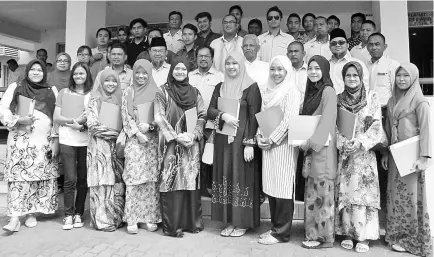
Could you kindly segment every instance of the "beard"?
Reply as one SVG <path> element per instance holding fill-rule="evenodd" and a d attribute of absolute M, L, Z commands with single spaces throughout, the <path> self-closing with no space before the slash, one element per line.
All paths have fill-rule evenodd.
<path fill-rule="evenodd" d="M 164 62 L 164 60 L 152 60 L 152 65 L 155 67 L 161 67 Z"/>

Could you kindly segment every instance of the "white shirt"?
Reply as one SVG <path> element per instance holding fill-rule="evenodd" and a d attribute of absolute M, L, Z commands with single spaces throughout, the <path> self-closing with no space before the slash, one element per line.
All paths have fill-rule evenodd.
<path fill-rule="evenodd" d="M 180 28 L 172 37 L 172 35 L 170 32 L 170 31 L 164 34 L 163 35 L 164 38 L 166 42 L 167 48 L 167 50 L 174 51 L 172 52 L 176 53 L 185 46 L 184 45 L 182 38 L 182 31 Z"/>
<path fill-rule="evenodd" d="M 370 62 L 371 56 L 367 49 L 367 45 L 364 47 L 362 47 L 362 43 L 360 43 L 360 44 L 352 48 L 350 52 L 351 56 L 362 61 L 367 67 L 368 65 L 369 60 Z M 387 48 L 382 55 L 388 57 Z"/>
<path fill-rule="evenodd" d="M 392 91 L 395 80 L 395 76 L 396 70 L 399 67 L 400 63 L 387 57 L 383 55 L 383 56 L 373 64 L 371 59 L 369 59 L 368 64 L 368 68 L 370 75 L 370 83 L 371 87 L 374 91 L 378 93 L 381 106 L 386 106 L 389 99 L 392 95 Z"/>
<path fill-rule="evenodd" d="M 325 43 L 321 43 L 317 40 L 316 39 L 308 42 L 304 44 L 306 55 L 304 60 L 307 64 L 311 57 L 315 55 L 320 55 L 324 57 L 328 60 L 332 57 L 332 53 L 330 49 L 329 44 L 330 40 Z"/>
<path fill-rule="evenodd" d="M 293 71 L 291 79 L 292 79 L 292 83 L 290 84 L 295 84 L 299 90 L 301 99 L 300 100 L 301 105 L 303 104 L 305 93 L 307 81 L 307 64 L 305 61 L 302 66 L 298 70 L 293 67 Z"/>
<path fill-rule="evenodd" d="M 262 34 L 258 37 L 260 45 L 260 49 L 258 53 L 258 56 L 261 61 L 269 62 L 274 56 L 281 55 L 286 55 L 288 45 L 295 39 L 291 35 L 284 32 L 280 30 L 278 34 L 274 36 L 269 32 Z"/>
<path fill-rule="evenodd" d="M 229 52 L 237 51 L 238 52 L 243 55 L 242 46 L 243 37 L 236 35 L 232 40 L 228 41 L 223 36 L 212 41 L 210 45 L 211 49 L 212 47 L 214 51 L 214 67 L 219 71 L 224 73 L 225 67 L 225 60 L 227 57 Z"/>
<path fill-rule="evenodd" d="M 21 66 L 19 66 L 16 70 L 12 72 L 13 71 L 9 70 L 7 81 L 7 86 L 15 82 L 17 82 L 25 78 L 25 67 Z"/>
<path fill-rule="evenodd" d="M 198 89 L 202 97 L 204 102 L 205 110 L 208 110 L 209 105 L 216 85 L 224 81 L 224 74 L 213 67 L 211 67 L 205 74 L 201 73 L 199 69 L 189 72 L 188 76 L 190 85 Z"/>
<path fill-rule="evenodd" d="M 337 94 L 339 94 L 343 92 L 345 87 L 342 72 L 344 65 L 349 62 L 354 61 L 358 62 L 362 67 L 363 71 L 363 82 L 365 86 L 365 87 L 368 91 L 370 89 L 369 78 L 369 72 L 365 64 L 361 61 L 352 57 L 347 50 L 347 54 L 341 59 L 336 61 L 331 58 L 329 59 L 330 67 L 330 76 Z"/>
<path fill-rule="evenodd" d="M 155 82 L 158 87 L 159 87 L 165 84 L 167 81 L 168 74 L 170 69 L 171 65 L 165 62 L 164 62 L 160 68 L 158 70 L 153 67 L 152 70 L 152 75 Z"/>
<path fill-rule="evenodd" d="M 265 89 L 269 76 L 269 72 L 270 66 L 269 68 L 269 63 L 259 60 L 257 58 L 252 62 L 247 61 L 249 60 L 245 60 L 245 64 L 247 73 L 258 85 L 260 89 Z"/>

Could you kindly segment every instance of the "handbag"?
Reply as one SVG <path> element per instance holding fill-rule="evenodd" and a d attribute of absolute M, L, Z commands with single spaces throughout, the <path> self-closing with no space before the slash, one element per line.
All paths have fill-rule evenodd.
<path fill-rule="evenodd" d="M 212 132 L 205 145 L 202 157 L 202 162 L 206 164 L 211 165 L 213 164 L 214 149 L 214 145 L 213 143 L 215 134 L 215 130 L 212 130 Z"/>
<path fill-rule="evenodd" d="M 125 155 L 124 154 L 126 141 L 127 137 L 126 134 L 123 129 L 122 129 L 116 141 L 116 145 L 115 146 L 116 150 L 116 154 L 118 157 L 119 158 L 124 158 Z"/>

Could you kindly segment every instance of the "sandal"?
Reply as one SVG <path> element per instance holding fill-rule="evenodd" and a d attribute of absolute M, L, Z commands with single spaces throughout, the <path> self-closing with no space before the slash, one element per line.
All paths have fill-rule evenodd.
<path fill-rule="evenodd" d="M 393 246 L 392 244 L 392 249 L 397 252 L 407 252 L 407 250 L 400 246 L 396 244 L 394 244 Z"/>
<path fill-rule="evenodd" d="M 365 243 L 359 242 L 356 245 L 356 249 L 354 250 L 358 253 L 364 253 L 368 252 L 370 248 L 369 247 L 369 242 L 363 242 Z"/>
<path fill-rule="evenodd" d="M 259 239 L 258 242 L 258 243 L 266 245 L 270 245 L 278 243 L 282 242 L 281 241 L 277 239 L 270 234 L 268 234 L 268 235 L 264 237 Z"/>
<path fill-rule="evenodd" d="M 266 237 L 272 233 L 272 230 L 270 230 L 266 232 L 261 234 L 259 237 L 259 239 L 265 238 Z"/>
<path fill-rule="evenodd" d="M 302 247 L 308 249 L 318 249 L 327 248 L 331 248 L 333 247 L 333 243 L 329 242 L 323 243 L 316 241 L 303 241 L 302 243 Z"/>
<path fill-rule="evenodd" d="M 220 234 L 221 236 L 225 237 L 229 237 L 233 231 L 234 231 L 235 227 L 231 225 L 230 225 L 224 229 Z"/>
<path fill-rule="evenodd" d="M 354 245 L 353 241 L 350 239 L 345 239 L 347 240 L 343 240 L 341 243 L 341 246 L 345 249 L 349 250 L 353 249 Z"/>
<path fill-rule="evenodd" d="M 235 227 L 235 228 L 231 234 L 229 235 L 232 237 L 240 237 L 244 235 L 248 229 L 244 229 L 237 227 Z"/>

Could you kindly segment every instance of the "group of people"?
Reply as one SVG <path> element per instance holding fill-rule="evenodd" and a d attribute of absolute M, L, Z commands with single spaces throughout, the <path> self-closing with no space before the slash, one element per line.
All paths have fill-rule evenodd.
<path fill-rule="evenodd" d="M 122 28 L 122 41 L 108 44 L 111 32 L 103 27 L 97 31 L 97 48 L 82 46 L 77 51 L 77 62 L 71 67 L 71 57 L 66 53 L 57 54 L 54 70 L 48 74 L 46 64 L 37 58 L 26 66 L 24 78 L 10 84 L 0 102 L 0 120 L 9 130 L 5 179 L 8 183 L 8 214 L 11 218 L 4 230 L 17 232 L 21 225 L 19 217 L 26 215 L 25 225 L 30 228 L 38 225 L 34 213 L 53 214 L 58 207 L 57 184 L 60 157 L 64 174 L 65 230 L 82 227 L 85 198 L 89 190 L 91 226 L 98 230 L 113 231 L 126 224 L 128 233 L 137 234 L 140 228 L 156 232 L 160 223 L 165 235 L 182 238 L 184 232 L 197 233 L 204 230 L 200 195 L 209 193 L 212 202 L 211 219 L 227 224 L 220 234 L 225 237 L 239 237 L 260 224 L 260 207 L 263 193 L 268 197 L 271 217 L 271 229 L 258 238 L 259 243 L 267 245 L 290 241 L 296 191 L 304 190 L 305 220 L 305 239 L 301 246 L 310 249 L 328 248 L 333 246 L 336 234 L 344 236 L 341 247 L 361 253 L 369 251 L 369 241 L 380 239 L 378 210 L 387 210 L 386 240 L 393 250 L 423 256 L 430 256 L 432 248 L 424 178 L 432 153 L 429 122 L 430 108 L 421 91 L 418 68 L 410 63 L 399 63 L 387 56 L 385 36 L 375 32 L 375 24 L 360 14 L 352 15 L 352 29 L 361 35 L 359 39 L 347 38 L 336 16 L 326 18 L 307 13 L 302 20 L 296 13 L 288 17 L 289 35 L 279 29 L 283 14 L 276 5 L 267 11 L 269 31 L 258 36 L 240 29 L 242 13 L 240 6 L 233 6 L 223 18 L 223 36 L 210 31 L 211 15 L 205 12 L 196 16 L 200 33 L 194 24 L 186 24 L 181 30 L 182 14 L 177 11 L 169 13 L 170 31 L 164 34 L 158 29 L 146 30 L 147 24 L 141 17 L 132 21 L 129 29 Z M 416 135 L 420 135 L 420 157 L 414 165 L 415 172 L 402 178 L 387 147 Z M 291 120 L 299 115 L 321 116 L 314 134 L 299 146 L 287 139 L 293 127 Z M 283 111 L 283 119 L 270 135 L 265 135 L 257 123 L 256 114 L 277 107 Z M 354 139 L 346 138 L 337 127 L 337 112 L 340 107 L 358 116 Z M 101 119 L 102 106 L 118 105 L 122 126 L 121 130 L 108 127 Z M 82 101 L 83 110 L 78 117 L 67 117 L 62 109 L 73 98 Z M 238 117 L 221 110 L 220 99 L 236 100 L 239 104 Z M 23 97 L 35 100 L 34 112 L 22 117 L 19 107 Z M 192 108 L 197 121 L 193 129 L 187 130 Z M 220 132 L 225 127 L 236 128 L 232 137 Z M 307 32 L 303 36 L 296 33 L 301 21 Z M 142 107 L 149 106 L 148 120 L 143 120 Z M 212 164 L 201 160 L 211 156 Z"/>

